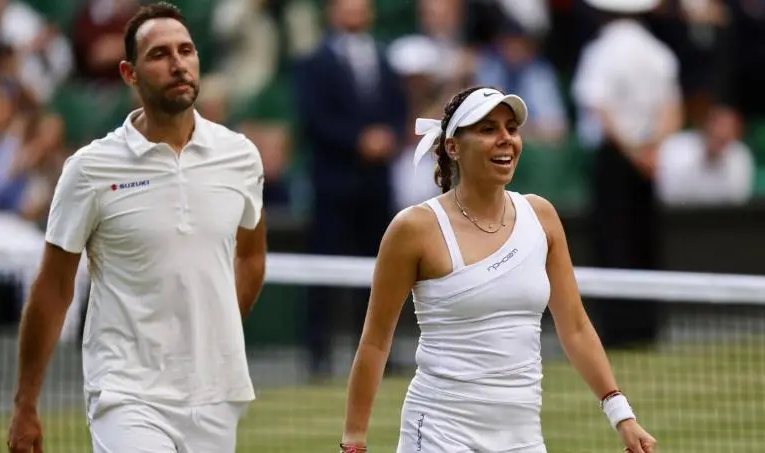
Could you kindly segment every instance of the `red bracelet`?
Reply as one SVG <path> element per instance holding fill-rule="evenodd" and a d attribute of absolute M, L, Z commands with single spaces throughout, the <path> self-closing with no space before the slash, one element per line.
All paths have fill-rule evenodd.
<path fill-rule="evenodd" d="M 604 396 L 600 399 L 601 403 L 605 402 L 607 400 L 612 397 L 623 393 L 619 390 L 617 389 L 609 392 Z"/>
<path fill-rule="evenodd" d="M 342 443 L 340 443 L 341 453 L 366 453 L 367 449 L 366 446 L 360 446 L 350 445 Z"/>

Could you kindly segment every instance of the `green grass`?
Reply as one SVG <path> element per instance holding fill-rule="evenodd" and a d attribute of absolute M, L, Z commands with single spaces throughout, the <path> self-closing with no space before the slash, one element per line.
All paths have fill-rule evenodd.
<path fill-rule="evenodd" d="M 611 360 L 622 387 L 630 397 L 641 422 L 659 441 L 662 453 L 752 453 L 765 451 L 765 349 L 762 340 L 724 348 L 715 342 L 663 352 L 649 351 L 611 353 Z M 343 382 L 335 385 L 263 389 L 240 425 L 238 452 L 280 453 L 336 452 L 343 419 L 345 392 Z M 569 364 L 565 362 L 549 361 L 545 364 L 543 426 L 549 453 L 588 453 L 621 451 L 619 439 L 599 409 L 595 399 Z M 409 379 L 391 378 L 384 381 L 375 406 L 370 435 L 370 452 L 395 452 L 401 404 Z M 46 453 L 72 453 L 89 452 L 89 438 L 80 410 L 66 413 L 46 413 L 43 423 L 46 435 Z"/>

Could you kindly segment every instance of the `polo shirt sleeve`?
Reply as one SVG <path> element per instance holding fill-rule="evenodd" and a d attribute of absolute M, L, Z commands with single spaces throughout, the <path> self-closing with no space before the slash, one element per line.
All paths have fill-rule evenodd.
<path fill-rule="evenodd" d="M 55 189 L 51 205 L 46 232 L 46 242 L 55 245 L 70 253 L 82 253 L 90 236 L 96 225 L 97 204 L 95 191 L 87 179 L 83 168 L 82 155 L 75 154 L 67 159 Z"/>
<path fill-rule="evenodd" d="M 250 161 L 247 166 L 244 182 L 243 194 L 245 198 L 245 207 L 239 225 L 240 227 L 248 229 L 254 229 L 260 221 L 261 213 L 263 206 L 264 171 L 261 157 L 258 149 L 251 141 L 245 138 L 245 142 L 249 152 Z"/>

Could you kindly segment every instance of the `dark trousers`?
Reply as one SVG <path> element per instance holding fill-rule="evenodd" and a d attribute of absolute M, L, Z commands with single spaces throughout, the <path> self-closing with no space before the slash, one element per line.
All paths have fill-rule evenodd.
<path fill-rule="evenodd" d="M 362 194 L 349 193 L 341 195 L 317 193 L 314 202 L 314 219 L 309 241 L 311 254 L 376 257 L 382 236 L 392 217 L 390 197 L 386 192 L 376 193 L 370 188 Z M 307 297 L 305 339 L 310 361 L 310 371 L 314 374 L 325 374 L 330 372 L 331 346 L 334 319 L 346 319 L 348 323 L 345 330 L 351 332 L 356 340 L 360 336 L 366 314 L 369 292 L 368 288 L 309 287 Z M 343 307 L 348 307 L 347 313 L 339 312 Z"/>
<path fill-rule="evenodd" d="M 593 238 L 596 267 L 650 270 L 659 268 L 659 232 L 657 226 L 658 217 L 652 182 L 638 171 L 621 151 L 608 142 L 598 150 L 594 162 L 594 187 Z M 654 341 L 658 330 L 658 303 L 652 300 L 600 299 L 594 303 L 593 317 L 604 344 L 609 348 Z"/>

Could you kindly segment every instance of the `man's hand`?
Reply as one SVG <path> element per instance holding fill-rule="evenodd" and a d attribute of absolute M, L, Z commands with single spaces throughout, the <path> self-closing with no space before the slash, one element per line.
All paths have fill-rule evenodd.
<path fill-rule="evenodd" d="M 658 152 L 658 145 L 652 144 L 648 144 L 642 146 L 633 148 L 625 152 L 632 164 L 643 177 L 649 180 L 653 180 L 655 176 Z"/>
<path fill-rule="evenodd" d="M 384 162 L 394 153 L 396 145 L 396 138 L 394 133 L 389 127 L 380 125 L 371 126 L 364 130 L 361 135 L 359 141 L 359 149 L 361 154 L 368 162 L 375 163 Z"/>
<path fill-rule="evenodd" d="M 7 445 L 9 453 L 43 453 L 42 428 L 36 409 L 33 407 L 27 407 L 15 405 L 8 432 L 8 440 Z"/>
<path fill-rule="evenodd" d="M 632 419 L 628 419 L 621 422 L 617 425 L 617 429 L 624 442 L 625 448 L 625 453 L 653 453 L 657 452 L 656 445 L 656 440 L 638 424 L 636 420 Z"/>

